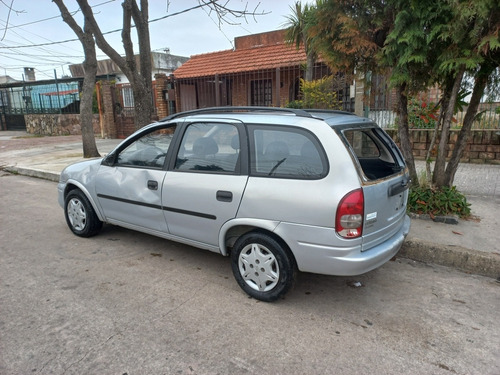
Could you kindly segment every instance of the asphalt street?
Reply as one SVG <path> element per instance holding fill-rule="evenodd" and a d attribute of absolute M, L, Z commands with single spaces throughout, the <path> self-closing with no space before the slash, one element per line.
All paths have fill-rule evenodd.
<path fill-rule="evenodd" d="M 29 374 L 444 374 L 500 374 L 498 314 L 500 310 L 499 284 L 495 279 L 463 273 L 450 268 L 424 264 L 401 258 L 365 275 L 350 278 L 300 274 L 294 289 L 277 303 L 263 303 L 249 298 L 241 291 L 232 277 L 229 260 L 219 255 L 146 235 L 107 225 L 98 236 L 88 239 L 76 237 L 67 229 L 62 210 L 58 205 L 55 182 L 0 172 L 0 373 L 6 375 Z"/>

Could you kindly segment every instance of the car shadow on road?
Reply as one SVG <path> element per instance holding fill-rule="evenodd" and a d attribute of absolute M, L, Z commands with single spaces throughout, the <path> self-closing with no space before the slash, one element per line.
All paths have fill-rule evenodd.
<path fill-rule="evenodd" d="M 99 235 L 92 238 L 95 242 L 94 251 L 89 255 L 89 259 L 104 257 L 128 258 L 136 263 L 137 267 L 141 267 L 140 263 L 145 262 L 153 265 L 160 272 L 165 271 L 165 277 L 174 277 L 168 271 L 174 269 L 183 274 L 188 274 L 194 279 L 199 278 L 203 281 L 220 285 L 222 294 L 226 287 L 239 292 L 239 288 L 232 274 L 230 259 L 219 254 L 139 232 L 112 225 L 105 225 Z M 393 280 L 395 269 L 398 263 L 405 263 L 407 260 L 398 260 L 375 270 L 359 276 L 332 276 L 298 272 L 294 286 L 277 304 L 295 304 L 304 308 L 310 305 L 335 304 L 351 305 L 353 309 L 360 308 L 367 303 L 364 299 L 368 300 L 379 294 L 384 290 L 393 288 Z M 263 303 L 248 297 L 241 291 L 241 297 L 245 300 L 252 300 L 256 303 Z"/>

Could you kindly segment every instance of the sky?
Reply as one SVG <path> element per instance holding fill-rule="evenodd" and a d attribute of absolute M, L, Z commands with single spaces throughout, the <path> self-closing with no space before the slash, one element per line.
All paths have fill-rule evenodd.
<path fill-rule="evenodd" d="M 232 9 L 254 11 L 261 14 L 240 19 L 229 16 L 229 22 L 220 25 L 216 15 L 203 8 L 176 15 L 174 13 L 199 5 L 198 0 L 149 0 L 150 37 L 152 51 L 163 51 L 168 48 L 171 54 L 189 57 L 193 55 L 229 49 L 233 48 L 234 37 L 276 30 L 284 27 L 286 16 L 291 14 L 291 8 L 297 0 L 220 0 L 221 4 L 225 4 Z M 54 78 L 54 69 L 58 77 L 69 74 L 68 64 L 82 63 L 84 59 L 83 51 L 79 41 L 63 42 L 77 37 L 62 19 L 57 6 L 50 0 L 0 0 L 0 76 L 7 75 L 15 79 L 22 80 L 25 66 L 35 68 L 36 79 L 41 80 Z M 108 42 L 122 55 L 123 51 L 120 32 L 122 25 L 122 0 L 89 0 L 89 4 L 93 7 L 95 17 L 103 32 L 120 30 L 106 35 Z M 74 17 L 80 26 L 83 27 L 83 18 L 75 0 L 64 0 L 69 12 L 75 12 Z M 108 57 L 98 50 L 98 60 Z M 171 16 L 161 20 L 150 22 L 167 15 Z M 137 42 L 133 48 L 138 52 Z"/>

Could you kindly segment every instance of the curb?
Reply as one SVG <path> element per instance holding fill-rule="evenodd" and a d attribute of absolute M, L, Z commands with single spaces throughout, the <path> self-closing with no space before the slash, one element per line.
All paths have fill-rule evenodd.
<path fill-rule="evenodd" d="M 57 182 L 59 181 L 60 174 L 58 173 L 49 172 L 41 170 L 38 170 L 30 168 L 26 168 L 10 166 L 2 167 L 2 170 L 12 173 L 30 177 L 34 177 L 38 178 L 52 181 Z"/>
<path fill-rule="evenodd" d="M 500 275 L 500 255 L 493 253 L 487 253 L 475 250 L 468 249 L 458 246 L 442 245 L 438 245 L 422 241 L 410 240 L 406 239 L 398 255 L 413 260 L 426 263 L 430 263 L 455 268 L 464 272 L 493 278 L 497 279 Z"/>

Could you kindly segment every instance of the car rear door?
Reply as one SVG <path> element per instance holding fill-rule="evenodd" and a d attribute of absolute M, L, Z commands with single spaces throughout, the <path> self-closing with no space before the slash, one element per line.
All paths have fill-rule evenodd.
<path fill-rule="evenodd" d="M 164 211 L 170 234 L 176 236 L 212 246 L 218 246 L 218 238 L 220 229 L 223 224 L 236 216 L 248 178 L 247 167 L 248 161 L 245 131 L 243 124 L 236 121 L 201 120 L 184 124 L 182 132 L 182 138 L 177 146 L 177 151 L 170 163 L 166 177 L 163 182 L 162 201 Z"/>
<path fill-rule="evenodd" d="M 410 182 L 408 172 L 401 153 L 390 137 L 381 129 L 374 124 L 355 127 L 347 127 L 342 130 L 342 135 L 348 144 L 361 177 L 364 197 L 364 222 L 362 251 L 367 250 L 393 236 L 402 227 L 406 214 L 406 207 Z"/>

